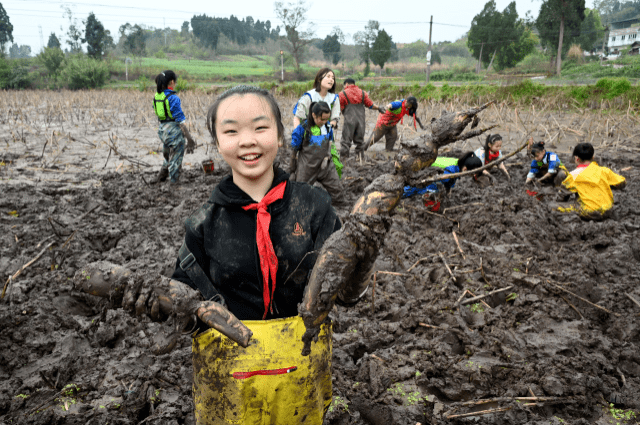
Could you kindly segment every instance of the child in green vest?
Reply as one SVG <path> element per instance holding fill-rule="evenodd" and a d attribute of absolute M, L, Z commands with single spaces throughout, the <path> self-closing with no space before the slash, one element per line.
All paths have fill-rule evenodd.
<path fill-rule="evenodd" d="M 163 152 L 164 162 L 155 182 L 164 182 L 169 176 L 171 184 L 176 184 L 178 181 L 185 149 L 185 137 L 187 141 L 186 148 L 187 153 L 192 153 L 195 148 L 195 143 L 184 123 L 186 119 L 181 107 L 181 102 L 174 89 L 178 77 L 171 69 L 161 73 L 156 77 L 157 91 L 153 103 L 154 111 L 158 117 L 160 123 L 158 134 L 163 143 Z"/>

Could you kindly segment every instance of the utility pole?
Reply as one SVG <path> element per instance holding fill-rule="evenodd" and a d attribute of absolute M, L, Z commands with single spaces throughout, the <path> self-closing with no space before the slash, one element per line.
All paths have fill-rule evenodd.
<path fill-rule="evenodd" d="M 42 26 L 40 24 L 39 27 L 39 32 L 41 44 L 41 48 L 40 51 L 43 52 L 44 50 L 44 42 L 42 30 Z"/>
<path fill-rule="evenodd" d="M 431 57 L 432 45 L 431 40 L 432 42 L 432 33 L 433 15 L 431 15 L 430 23 L 429 40 L 429 45 L 427 55 L 427 69 L 426 80 L 426 84 L 429 84 L 430 76 Z"/>
<path fill-rule="evenodd" d="M 280 51 L 281 59 L 281 81 L 284 82 L 284 76 L 283 59 L 283 50 Z"/>
<path fill-rule="evenodd" d="M 480 53 L 478 60 L 478 62 L 476 68 L 476 73 L 479 74 L 481 69 L 481 64 L 482 54 L 483 50 L 484 42 L 482 42 Z"/>
<path fill-rule="evenodd" d="M 607 31 L 609 30 L 608 26 L 604 28 L 603 37 L 602 50 L 602 54 L 600 57 L 600 66 L 602 66 L 603 59 L 605 54 L 605 45 L 607 38 Z"/>

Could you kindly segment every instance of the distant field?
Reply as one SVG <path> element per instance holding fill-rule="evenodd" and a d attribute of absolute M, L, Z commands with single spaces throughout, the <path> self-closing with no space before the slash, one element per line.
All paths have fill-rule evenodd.
<path fill-rule="evenodd" d="M 194 80 L 202 80 L 219 79 L 226 76 L 233 77 L 270 76 L 275 72 L 271 64 L 272 57 L 266 56 L 252 56 L 235 55 L 231 56 L 219 56 L 214 60 L 184 59 L 175 60 L 155 58 L 148 58 L 134 59 L 134 63 L 129 65 L 129 72 L 133 74 L 137 70 L 143 70 L 144 74 L 148 70 L 158 72 L 163 69 L 172 69 L 181 76 Z M 116 66 L 116 70 L 124 72 L 125 65 L 122 60 Z M 306 70 L 312 69 L 308 66 L 303 64 L 302 68 Z M 286 72 L 290 72 L 294 69 L 285 69 Z"/>

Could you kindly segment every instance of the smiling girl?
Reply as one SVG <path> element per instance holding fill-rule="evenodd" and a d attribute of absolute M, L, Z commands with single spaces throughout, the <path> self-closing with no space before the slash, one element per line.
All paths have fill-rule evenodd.
<path fill-rule="evenodd" d="M 340 105 L 339 96 L 335 94 L 335 73 L 329 68 L 322 68 L 317 72 L 314 82 L 314 89 L 304 93 L 295 106 L 293 112 L 294 115 L 293 124 L 294 129 L 304 120 L 308 119 L 310 110 L 311 103 L 323 101 L 327 103 L 331 110 L 329 121 L 333 129 L 337 128 L 340 115 Z"/>
<path fill-rule="evenodd" d="M 225 423 L 320 424 L 331 401 L 331 327 L 326 323 L 316 345 L 318 350 L 314 356 L 301 357 L 304 324 L 297 310 L 318 252 L 329 236 L 341 226 L 328 194 L 322 190 L 305 184 L 289 181 L 289 175 L 274 163 L 284 130 L 278 105 L 267 91 L 251 86 L 238 86 L 223 93 L 208 110 L 207 127 L 218 150 L 231 169 L 231 175 L 224 178 L 214 189 L 208 201 L 185 221 L 185 240 L 172 278 L 196 290 L 206 284 L 217 294 L 213 296 L 254 333 L 250 345 L 245 349 L 214 329 L 199 329 L 193 340 L 194 397 L 197 424 L 204 425 Z"/>

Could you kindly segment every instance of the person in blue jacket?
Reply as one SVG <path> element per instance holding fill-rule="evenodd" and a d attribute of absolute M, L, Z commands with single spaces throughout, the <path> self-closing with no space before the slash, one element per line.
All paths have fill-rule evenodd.
<path fill-rule="evenodd" d="M 334 204 L 343 202 L 343 190 L 340 178 L 340 173 L 342 168 L 337 151 L 333 145 L 334 137 L 334 131 L 329 122 L 331 109 L 325 101 L 311 103 L 309 108 L 310 113 L 307 119 L 302 121 L 293 131 L 291 139 L 291 146 L 294 152 L 297 152 L 297 164 L 292 164 L 291 171 L 296 173 L 295 181 L 306 183 L 312 185 L 316 182 L 320 183 L 330 195 Z"/>
<path fill-rule="evenodd" d="M 158 117 L 159 123 L 158 134 L 163 144 L 163 152 L 164 162 L 155 182 L 164 182 L 169 176 L 171 184 L 177 184 L 186 147 L 186 153 L 192 153 L 196 145 L 185 124 L 186 118 L 182 110 L 180 100 L 174 89 L 178 77 L 172 70 L 166 70 L 156 76 L 157 91 L 153 103 L 154 111 Z M 185 148 L 185 137 L 187 141 Z"/>
<path fill-rule="evenodd" d="M 407 198 L 416 195 L 422 195 L 426 207 L 433 211 L 438 211 L 442 200 L 448 195 L 456 183 L 457 178 L 448 178 L 436 183 L 433 183 L 421 189 L 413 186 L 404 186 L 403 198 Z M 482 161 L 471 151 L 466 153 L 459 158 L 438 157 L 432 166 L 442 168 L 445 174 L 453 174 L 476 169 L 482 167 Z"/>
<path fill-rule="evenodd" d="M 548 184 L 552 184 L 559 187 L 567 176 L 567 170 L 556 153 L 550 151 L 546 151 L 544 142 L 539 142 L 532 145 L 530 151 L 532 159 L 531 168 L 526 180 L 525 185 L 534 181 L 539 183 Z"/>

